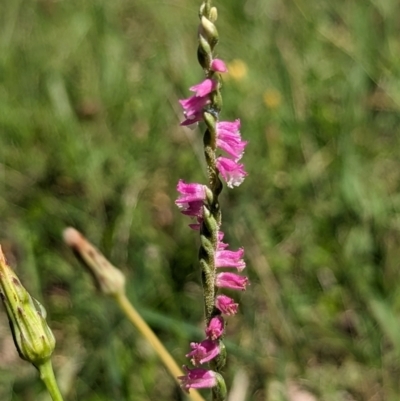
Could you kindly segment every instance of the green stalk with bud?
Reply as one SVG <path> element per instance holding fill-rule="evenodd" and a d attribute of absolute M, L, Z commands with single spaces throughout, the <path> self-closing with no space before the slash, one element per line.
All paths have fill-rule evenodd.
<path fill-rule="evenodd" d="M 15 273 L 7 263 L 0 246 L 0 296 L 5 307 L 13 337 L 19 356 L 37 368 L 40 374 L 40 378 L 44 383 L 49 393 L 54 401 L 64 401 L 57 385 L 50 359 L 55 347 L 55 338 L 46 321 L 46 310 L 37 300 L 33 298 L 23 286 Z"/>

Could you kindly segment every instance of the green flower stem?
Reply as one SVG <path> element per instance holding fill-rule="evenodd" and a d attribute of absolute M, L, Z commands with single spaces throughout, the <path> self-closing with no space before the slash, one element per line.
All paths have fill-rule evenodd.
<path fill-rule="evenodd" d="M 53 370 L 51 361 L 50 359 L 38 366 L 39 371 L 41 380 L 45 383 L 47 389 L 53 401 L 64 401 L 58 387 L 57 381 L 56 381 Z"/>
<path fill-rule="evenodd" d="M 185 375 L 179 367 L 176 362 L 163 345 L 158 338 L 140 315 L 123 292 L 115 293 L 114 295 L 115 300 L 128 319 L 149 342 L 164 364 L 179 385 L 177 377 Z M 188 396 L 193 401 L 205 401 L 203 397 L 196 391 L 192 389 Z"/>
<path fill-rule="evenodd" d="M 104 294 L 114 298 L 120 308 L 127 318 L 148 341 L 160 358 L 177 383 L 180 384 L 178 377 L 185 375 L 176 362 L 128 299 L 125 293 L 125 278 L 122 272 L 110 263 L 101 252 L 97 249 L 79 232 L 70 226 L 65 230 L 63 234 L 65 242 L 78 254 L 81 260 L 88 268 L 96 281 L 97 285 L 102 292 Z M 193 401 L 205 401 L 197 391 L 192 390 L 188 396 Z"/>

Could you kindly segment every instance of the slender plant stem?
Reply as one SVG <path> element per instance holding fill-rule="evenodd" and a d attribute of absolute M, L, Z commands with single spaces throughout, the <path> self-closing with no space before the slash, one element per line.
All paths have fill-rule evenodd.
<path fill-rule="evenodd" d="M 122 310 L 131 322 L 142 334 L 150 343 L 164 364 L 179 385 L 177 377 L 183 375 L 182 371 L 166 349 L 151 329 L 139 314 L 124 293 L 119 293 L 115 294 L 116 301 Z M 203 397 L 196 391 L 192 389 L 187 397 L 194 401 L 205 401 Z"/>
<path fill-rule="evenodd" d="M 51 396 L 53 401 L 64 401 L 58 387 L 57 382 L 55 378 L 54 373 L 50 359 L 39 366 L 38 369 L 40 373 L 40 378 L 45 384 L 48 391 Z"/>

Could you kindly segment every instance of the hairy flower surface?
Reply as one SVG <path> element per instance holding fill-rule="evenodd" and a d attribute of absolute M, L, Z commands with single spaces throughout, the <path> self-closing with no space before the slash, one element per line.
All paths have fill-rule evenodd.
<path fill-rule="evenodd" d="M 181 382 L 181 388 L 187 392 L 192 388 L 194 389 L 205 388 L 211 388 L 216 386 L 218 382 L 218 374 L 214 371 L 201 368 L 190 369 L 186 366 L 183 366 L 183 368 L 186 373 L 186 375 L 178 377 Z"/>
<path fill-rule="evenodd" d="M 239 130 L 240 128 L 240 120 L 238 119 L 233 122 L 223 121 L 216 123 L 216 143 L 219 148 L 223 150 L 231 156 L 235 162 L 239 161 L 242 157 L 246 146 L 248 142 L 242 140 Z"/>
<path fill-rule="evenodd" d="M 191 361 L 194 366 L 205 363 L 213 359 L 220 353 L 220 349 L 217 342 L 207 339 L 199 343 L 191 343 L 190 345 L 192 349 L 191 353 L 186 354 L 186 357 L 191 357 Z"/>
<path fill-rule="evenodd" d="M 231 298 L 225 295 L 218 295 L 216 298 L 215 305 L 222 313 L 229 316 L 234 315 L 237 313 L 238 309 L 238 304 L 234 302 L 235 301 Z"/>
<path fill-rule="evenodd" d="M 219 287 L 232 289 L 239 290 L 245 290 L 248 283 L 248 278 L 243 276 L 240 276 L 234 273 L 227 273 L 223 272 L 225 273 L 220 273 L 216 275 L 216 286 Z"/>
<path fill-rule="evenodd" d="M 244 180 L 247 174 L 244 170 L 243 164 L 239 164 L 232 160 L 224 157 L 218 157 L 216 161 L 217 168 L 229 187 L 232 188 L 235 186 L 239 186 Z"/>
<path fill-rule="evenodd" d="M 221 337 L 224 331 L 224 321 L 222 317 L 223 316 L 214 316 L 210 321 L 205 331 L 208 338 L 212 340 L 216 340 Z"/>

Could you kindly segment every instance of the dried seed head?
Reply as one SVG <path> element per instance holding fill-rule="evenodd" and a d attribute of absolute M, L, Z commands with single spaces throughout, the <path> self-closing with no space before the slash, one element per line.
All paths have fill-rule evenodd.
<path fill-rule="evenodd" d="M 95 279 L 96 284 L 103 293 L 107 295 L 116 295 L 125 291 L 125 277 L 121 271 L 114 266 L 78 231 L 70 226 L 69 228 L 65 229 L 63 235 L 65 243 L 73 249 L 83 261 L 90 272 Z"/>

